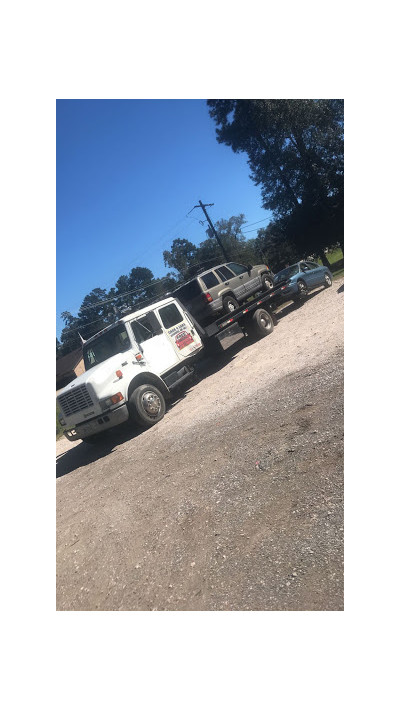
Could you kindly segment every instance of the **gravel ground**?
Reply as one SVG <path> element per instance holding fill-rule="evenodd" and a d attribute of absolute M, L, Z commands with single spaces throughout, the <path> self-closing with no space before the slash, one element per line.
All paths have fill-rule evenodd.
<path fill-rule="evenodd" d="M 100 447 L 60 439 L 57 443 L 57 610 L 343 610 L 343 311 L 344 279 L 335 281 L 331 289 L 314 291 L 299 309 L 290 304 L 281 308 L 273 334 L 253 344 L 240 337 L 221 357 L 200 363 L 195 383 L 172 404 L 162 422 L 148 431 L 135 430 L 130 425 L 109 433 Z"/>

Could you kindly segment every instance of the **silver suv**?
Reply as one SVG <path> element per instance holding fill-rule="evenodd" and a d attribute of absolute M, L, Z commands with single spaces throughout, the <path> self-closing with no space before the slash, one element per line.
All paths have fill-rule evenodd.
<path fill-rule="evenodd" d="M 173 291 L 173 296 L 177 298 L 186 306 L 200 324 L 205 325 L 223 312 L 228 313 L 235 310 L 238 306 L 250 296 L 261 290 L 267 291 L 273 288 L 273 275 L 267 265 L 246 266 L 232 261 L 224 264 L 218 265 L 201 273 Z"/>

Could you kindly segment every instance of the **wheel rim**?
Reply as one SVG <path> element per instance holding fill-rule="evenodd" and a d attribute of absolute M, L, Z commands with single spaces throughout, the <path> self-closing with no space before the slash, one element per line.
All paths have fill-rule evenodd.
<path fill-rule="evenodd" d="M 306 293 L 306 287 L 304 283 L 300 282 L 299 281 L 298 287 L 300 292 L 304 294 Z"/>
<path fill-rule="evenodd" d="M 233 311 L 236 309 L 236 306 L 232 300 L 229 300 L 228 303 L 228 310 L 232 312 Z"/>
<path fill-rule="evenodd" d="M 330 286 L 332 282 L 329 276 L 327 274 L 325 277 L 325 281 L 328 286 Z"/>
<path fill-rule="evenodd" d="M 271 290 L 273 285 L 272 284 L 270 280 L 265 278 L 263 281 L 264 289 L 267 290 Z"/>
<path fill-rule="evenodd" d="M 146 392 L 142 397 L 142 404 L 145 411 L 149 416 L 153 417 L 157 417 L 160 413 L 162 407 L 160 399 L 156 393 L 152 392 Z"/>
<path fill-rule="evenodd" d="M 271 325 L 270 321 L 266 315 L 262 314 L 260 317 L 260 325 L 266 330 L 270 330 Z"/>

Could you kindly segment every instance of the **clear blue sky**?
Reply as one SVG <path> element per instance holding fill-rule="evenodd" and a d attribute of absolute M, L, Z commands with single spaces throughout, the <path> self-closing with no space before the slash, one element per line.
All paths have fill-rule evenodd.
<path fill-rule="evenodd" d="M 96 287 L 110 289 L 121 274 L 128 274 L 134 266 L 146 266 L 159 278 L 167 272 L 162 255 L 176 237 L 187 238 L 197 245 L 208 237 L 198 221 L 204 217 L 200 209 L 185 217 L 198 200 L 215 205 L 208 211 L 213 221 L 244 213 L 249 224 L 264 219 L 263 223 L 248 227 L 253 230 L 267 225 L 272 215 L 261 207 L 261 191 L 250 179 L 246 156 L 217 143 L 214 122 L 209 116 L 205 100 L 58 100 L 57 105 L 57 336 L 65 325 L 59 316 L 64 309 L 76 315 L 85 295 Z M 257 235 L 255 231 L 247 234 L 248 239 Z"/>

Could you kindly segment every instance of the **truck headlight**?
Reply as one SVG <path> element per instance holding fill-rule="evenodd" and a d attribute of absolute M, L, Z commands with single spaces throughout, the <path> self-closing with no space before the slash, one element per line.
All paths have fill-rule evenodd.
<path fill-rule="evenodd" d="M 121 392 L 119 392 L 109 397 L 100 401 L 101 408 L 104 410 L 119 402 L 123 400 L 124 398 Z"/>

